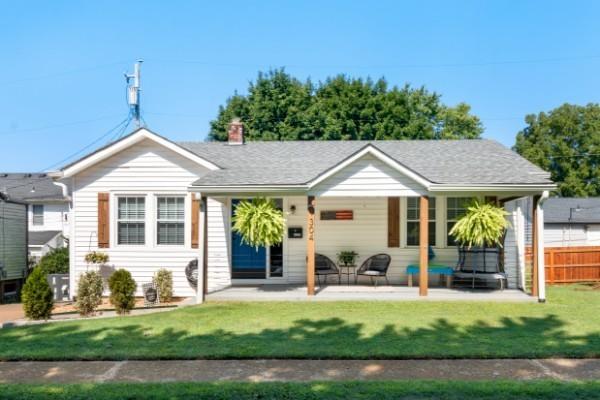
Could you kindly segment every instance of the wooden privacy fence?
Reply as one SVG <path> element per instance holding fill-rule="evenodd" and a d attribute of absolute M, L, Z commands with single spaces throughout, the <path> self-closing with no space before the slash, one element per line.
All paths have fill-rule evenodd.
<path fill-rule="evenodd" d="M 551 284 L 600 281 L 600 246 L 579 246 L 577 247 L 546 247 L 544 254 L 546 283 Z M 530 263 L 532 255 L 530 246 L 526 250 L 526 262 Z"/>

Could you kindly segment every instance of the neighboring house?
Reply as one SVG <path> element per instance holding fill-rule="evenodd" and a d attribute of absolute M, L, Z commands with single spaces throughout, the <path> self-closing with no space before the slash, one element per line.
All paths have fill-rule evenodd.
<path fill-rule="evenodd" d="M 27 205 L 22 203 L 11 201 L 4 195 L 0 193 L 0 303 L 11 298 L 16 299 L 21 288 L 28 268 L 27 259 Z"/>
<path fill-rule="evenodd" d="M 598 246 L 600 246 L 600 197 L 592 197 L 590 198 L 549 198 L 545 204 L 545 216 L 544 239 L 546 247 Z"/>
<path fill-rule="evenodd" d="M 139 287 L 150 280 L 158 268 L 173 270 L 175 296 L 196 296 L 196 290 L 186 280 L 185 268 L 192 259 L 200 260 L 201 293 L 218 291 L 233 285 L 264 284 L 305 284 L 308 296 L 314 294 L 314 252 L 322 253 L 334 259 L 340 250 L 354 250 L 359 253 L 359 264 L 372 254 L 387 253 L 393 258 L 388 276 L 393 284 L 407 283 L 406 265 L 427 261 L 427 244 L 433 245 L 439 262 L 456 265 L 457 249 L 447 231 L 465 210 L 465 199 L 476 197 L 504 203 L 515 221 L 523 216 L 516 199 L 533 196 L 538 224 L 543 224 L 543 202 L 549 191 L 555 188 L 548 174 L 500 144 L 491 140 L 419 141 L 365 141 L 243 142 L 243 129 L 241 123 L 231 123 L 228 143 L 216 142 L 174 143 L 143 128 L 82 158 L 51 175 L 59 182 L 67 185 L 72 199 L 70 250 L 71 287 L 75 288 L 77 277 L 88 268 L 84 260 L 85 254 L 94 250 L 107 252 L 110 266 L 129 269 Z M 287 226 L 295 231 L 285 235 L 282 245 L 257 250 L 243 244 L 231 229 L 232 210 L 237 201 L 255 196 L 267 196 L 275 199 L 285 213 Z M 504 263 L 510 288 L 522 287 L 523 263 L 522 227 L 515 223 L 505 238 Z M 544 300 L 543 256 L 535 268 L 534 295 Z M 420 226 L 430 228 L 425 243 L 419 241 Z M 427 294 L 427 274 L 419 283 L 420 294 Z M 426 204 L 430 213 L 420 213 L 420 204 Z M 543 249 L 543 236 L 537 242 Z"/>
<path fill-rule="evenodd" d="M 68 243 L 68 238 L 70 233 L 69 222 L 69 199 L 66 195 L 66 188 L 54 181 L 46 173 L 0 173 L 0 192 L 4 193 L 12 200 L 26 203 L 28 208 L 29 253 L 34 262 L 51 249 L 64 246 Z"/>

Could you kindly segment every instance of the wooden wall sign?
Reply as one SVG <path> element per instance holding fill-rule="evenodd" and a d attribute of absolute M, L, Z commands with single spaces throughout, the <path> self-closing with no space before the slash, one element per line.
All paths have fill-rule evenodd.
<path fill-rule="evenodd" d="M 328 210 L 326 211 L 321 211 L 321 220 L 353 220 L 353 210 Z"/>

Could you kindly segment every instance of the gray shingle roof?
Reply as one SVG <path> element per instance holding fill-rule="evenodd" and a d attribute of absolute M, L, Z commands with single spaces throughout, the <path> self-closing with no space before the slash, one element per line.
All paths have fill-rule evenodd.
<path fill-rule="evenodd" d="M 544 210 L 544 223 L 600 223 L 600 197 L 591 197 L 589 198 L 550 198 L 546 200 L 543 206 Z M 572 221 L 569 221 L 571 209 L 574 209 L 572 213 Z M 579 207 L 581 211 L 574 211 Z"/>
<path fill-rule="evenodd" d="M 223 142 L 182 142 L 178 144 L 196 154 L 222 167 L 222 170 L 212 171 L 199 179 L 193 184 L 200 186 L 253 185 L 291 185 L 307 183 L 370 144 L 413 171 L 433 183 L 446 184 L 551 184 L 549 174 L 539 168 L 504 146 L 492 140 L 479 139 L 477 140 L 414 140 L 392 141 L 324 141 L 248 142 L 243 145 L 233 146 Z"/>
<path fill-rule="evenodd" d="M 28 245 L 33 246 L 42 246 L 49 242 L 53 238 L 62 233 L 61 231 L 29 231 L 28 236 Z"/>
<path fill-rule="evenodd" d="M 10 200 L 30 203 L 48 201 L 65 201 L 61 187 L 54 184 L 52 179 L 43 173 L 0 173 L 0 192 L 6 193 Z"/>

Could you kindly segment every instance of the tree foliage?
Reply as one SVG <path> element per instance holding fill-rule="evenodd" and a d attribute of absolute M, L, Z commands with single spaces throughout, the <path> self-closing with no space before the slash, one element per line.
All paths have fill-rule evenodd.
<path fill-rule="evenodd" d="M 514 149 L 520 154 L 535 164 L 550 172 L 552 178 L 558 185 L 558 191 L 561 196 L 600 196 L 600 104 L 590 104 L 583 106 L 565 104 L 547 113 L 542 112 L 537 115 L 528 115 L 526 119 L 527 127 L 518 133 Z"/>
<path fill-rule="evenodd" d="M 65 274 L 69 272 L 69 249 L 65 247 L 61 248 L 57 248 L 50 251 L 46 254 L 42 256 L 37 266 L 37 268 L 41 269 L 45 274 Z"/>
<path fill-rule="evenodd" d="M 484 203 L 474 200 L 465 213 L 454 225 L 449 233 L 455 238 L 458 243 L 469 247 L 474 246 L 478 247 L 489 246 L 502 245 L 501 240 L 508 225 L 506 217 L 508 214 L 503 208 L 490 204 Z"/>
<path fill-rule="evenodd" d="M 449 107 L 441 103 L 439 95 L 428 91 L 424 88 L 413 88 L 408 85 L 400 88 L 395 86 L 390 88 L 383 78 L 375 81 L 338 75 L 314 85 L 310 80 L 302 82 L 287 73 L 282 69 L 259 73 L 255 82 L 250 82 L 247 95 L 234 94 L 225 105 L 220 107 L 218 117 L 211 122 L 210 140 L 226 141 L 228 125 L 233 118 L 240 118 L 244 125 L 245 140 L 370 140 L 401 139 L 443 139 L 478 138 L 483 130 L 480 120 L 470 113 L 470 106 L 464 103 Z"/>
<path fill-rule="evenodd" d="M 45 320 L 49 319 L 54 305 L 53 294 L 44 271 L 39 268 L 34 268 L 32 272 L 29 276 L 22 290 L 22 300 L 25 316 L 34 320 L 45 319 Z"/>
<path fill-rule="evenodd" d="M 275 203 L 272 199 L 260 198 L 255 198 L 250 201 L 242 200 L 236 206 L 232 220 L 233 224 L 233 230 L 241 235 L 242 242 L 246 243 L 257 248 L 262 246 L 268 247 L 282 242 L 285 228 L 285 222 L 282 211 L 277 208 Z"/>

